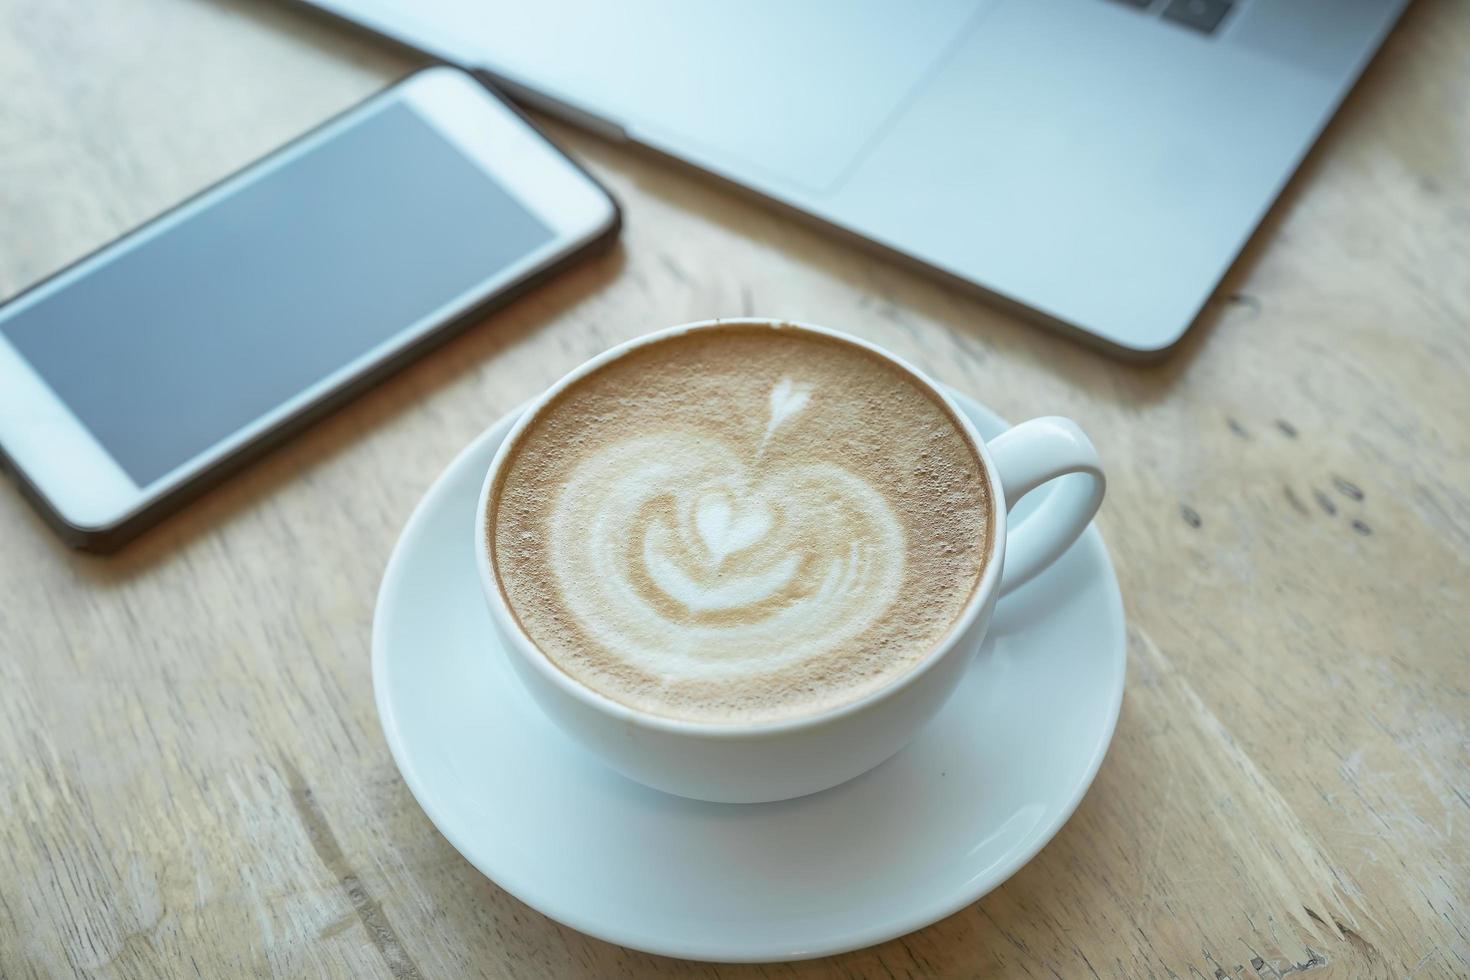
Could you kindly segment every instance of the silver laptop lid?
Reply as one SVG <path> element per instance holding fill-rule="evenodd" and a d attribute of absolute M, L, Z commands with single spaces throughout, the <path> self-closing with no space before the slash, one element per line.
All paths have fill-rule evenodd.
<path fill-rule="evenodd" d="M 902 4 L 881 0 L 748 0 L 743 4 L 633 0 L 612 4 L 575 0 L 522 4 L 498 0 L 309 0 L 322 7 L 454 62 L 486 69 L 522 96 L 609 135 L 629 138 L 701 167 L 1014 303 L 1047 322 L 1071 327 L 1127 353 L 1164 351 L 1185 331 L 1403 6 L 1404 0 L 960 0 Z"/>

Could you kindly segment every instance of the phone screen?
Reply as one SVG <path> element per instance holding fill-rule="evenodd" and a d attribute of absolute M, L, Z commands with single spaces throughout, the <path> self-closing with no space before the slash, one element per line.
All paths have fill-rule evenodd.
<path fill-rule="evenodd" d="M 68 285 L 22 309 L 0 325 L 4 335 L 138 486 L 147 485 L 460 297 L 554 237 L 551 229 L 407 105 L 393 102 L 300 155 L 267 162 L 254 180 L 185 219 L 147 235 Z"/>

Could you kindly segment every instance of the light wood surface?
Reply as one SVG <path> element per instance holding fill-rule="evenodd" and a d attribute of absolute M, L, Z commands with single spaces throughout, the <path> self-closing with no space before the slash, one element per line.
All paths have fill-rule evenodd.
<path fill-rule="evenodd" d="M 1405 17 L 1182 348 L 1162 365 L 1122 365 L 634 151 L 552 124 L 550 132 L 611 186 L 627 208 L 623 246 L 518 302 L 383 385 L 111 559 L 69 553 L 11 489 L 0 500 L 0 976 L 695 977 L 1409 977 L 1470 975 L 1470 261 L 1470 3 L 1420 0 Z M 1129 685 L 1115 741 L 1093 789 L 1056 840 L 1000 890 L 931 928 L 865 951 L 802 964 L 720 968 L 651 957 L 589 939 L 542 917 L 485 880 L 438 835 L 401 782 L 378 728 L 369 675 L 369 632 L 377 581 L 402 524 L 425 488 L 476 432 L 581 360 L 624 338 L 679 321 L 746 312 L 811 319 L 874 339 L 1012 418 L 1058 412 L 1084 421 L 1111 467 L 1110 495 L 1099 521 L 1118 568 L 1130 622 Z M 10 295 L 408 71 L 416 62 L 396 50 L 285 7 L 180 0 L 0 0 L 0 294 Z"/>

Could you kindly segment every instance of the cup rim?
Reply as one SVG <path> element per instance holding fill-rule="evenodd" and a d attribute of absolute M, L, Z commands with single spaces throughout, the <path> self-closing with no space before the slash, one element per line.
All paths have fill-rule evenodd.
<path fill-rule="evenodd" d="M 575 700 L 622 723 L 666 733 L 724 740 L 759 738 L 822 727 L 867 710 L 898 695 L 956 651 L 962 638 L 969 632 L 998 589 L 1005 549 L 1007 505 L 996 467 L 974 423 L 939 384 L 898 355 L 861 338 L 829 328 L 793 320 L 752 317 L 733 317 L 696 321 L 656 330 L 617 344 L 576 367 L 517 410 L 521 413 L 497 448 L 482 483 L 476 511 L 475 558 L 480 582 L 501 636 L 534 671 Z M 499 587 L 493 567 L 488 507 L 490 492 L 512 448 L 536 416 L 555 397 L 583 377 L 639 348 L 697 331 L 735 326 L 751 326 L 815 334 L 859 347 L 900 368 L 940 401 L 972 444 L 985 472 L 992 505 L 989 548 L 984 569 L 959 615 L 944 634 L 919 661 L 900 676 L 861 697 L 814 713 L 768 721 L 740 722 L 696 721 L 655 714 L 624 704 L 581 683 L 553 662 L 526 633 Z"/>

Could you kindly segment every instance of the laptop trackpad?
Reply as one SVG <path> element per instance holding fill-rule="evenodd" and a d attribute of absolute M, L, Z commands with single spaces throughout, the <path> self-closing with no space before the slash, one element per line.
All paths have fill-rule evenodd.
<path fill-rule="evenodd" d="M 925 78 L 926 72 L 966 28 L 972 14 L 989 0 L 936 0 L 911 5 L 884 0 L 745 0 L 739 3 L 688 3 L 665 0 L 559 0 L 555 3 L 487 2 L 480 0 L 433 0 L 413 5 L 414 16 L 424 22 L 451 20 L 459 42 L 481 55 L 488 69 L 619 123 L 635 138 L 727 174 L 737 170 L 742 180 L 755 177 L 819 192 L 834 184 L 867 141 Z"/>

